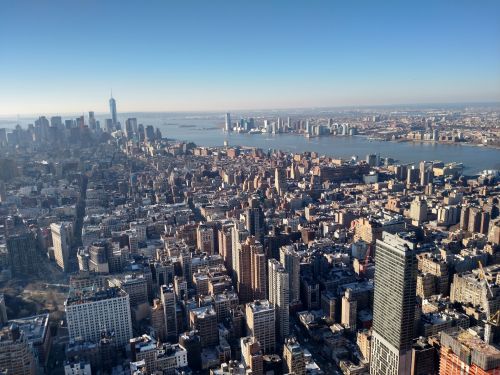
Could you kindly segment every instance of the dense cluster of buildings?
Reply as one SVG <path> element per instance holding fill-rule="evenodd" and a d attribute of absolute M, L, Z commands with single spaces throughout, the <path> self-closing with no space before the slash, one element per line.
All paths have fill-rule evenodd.
<path fill-rule="evenodd" d="M 500 146 L 500 131 L 498 127 L 499 115 L 497 111 L 484 108 L 481 112 L 458 109 L 446 110 L 426 109 L 409 109 L 405 110 L 380 112 L 380 108 L 372 113 L 368 108 L 364 111 L 345 111 L 335 117 L 313 116 L 278 117 L 273 119 L 267 117 L 245 118 L 235 121 L 228 112 L 225 117 L 224 131 L 229 132 L 256 134 L 274 134 L 289 133 L 302 135 L 308 138 L 312 137 L 333 136 L 350 136 L 363 135 L 372 139 L 388 141 L 411 142 L 464 143 L 497 147 Z"/>
<path fill-rule="evenodd" d="M 312 152 L 296 153 L 229 146 L 205 147 L 163 139 L 160 131 L 129 117 L 123 126 L 118 120 L 115 99 L 110 100 L 111 118 L 101 125 L 92 114 L 72 120 L 40 117 L 33 125 L 0 135 L 0 282 L 45 280 L 57 273 L 66 298 L 62 305 L 48 307 L 28 319 L 10 315 L 9 298 L 0 298 L 0 373 L 131 374 L 301 375 L 334 374 L 494 374 L 500 373 L 500 221 L 500 185 L 497 175 L 462 176 L 460 167 L 436 161 L 416 161 L 416 165 L 402 165 L 369 154 L 365 161 L 335 159 Z M 256 126 L 252 119 L 233 124 L 229 113 L 226 117 L 226 131 L 249 131 Z M 293 122 L 280 120 L 265 124 L 266 131 L 276 132 L 293 127 Z M 358 129 L 330 122 L 325 128 L 352 135 Z M 306 122 L 298 126 L 308 134 L 322 134 L 321 125 Z"/>

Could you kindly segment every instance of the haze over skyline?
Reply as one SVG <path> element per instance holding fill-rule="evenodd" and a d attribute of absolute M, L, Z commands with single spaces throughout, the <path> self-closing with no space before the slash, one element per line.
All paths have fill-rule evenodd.
<path fill-rule="evenodd" d="M 0 28 L 0 115 L 46 113 L 107 112 L 110 89 L 118 98 L 118 112 L 151 111 L 216 111 L 275 108 L 355 106 L 392 104 L 500 101 L 500 1 L 384 2 L 361 1 L 354 4 L 335 1 L 311 1 L 306 4 L 298 1 L 209 2 L 197 1 L 186 2 L 152 1 L 146 6 L 130 1 L 21 1 L 2 5 L 3 18 Z"/>

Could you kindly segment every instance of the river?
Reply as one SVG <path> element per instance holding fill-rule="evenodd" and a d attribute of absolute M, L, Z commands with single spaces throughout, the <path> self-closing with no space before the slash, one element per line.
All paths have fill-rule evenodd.
<path fill-rule="evenodd" d="M 491 148 L 460 144 L 448 144 L 426 143 L 375 141 L 359 136 L 351 137 L 327 136 L 316 138 L 306 138 L 300 135 L 292 134 L 248 134 L 226 133 L 221 130 L 224 120 L 223 114 L 203 113 L 129 113 L 118 116 L 123 125 L 127 117 L 136 117 L 139 123 L 159 127 L 164 137 L 182 140 L 191 141 L 202 146 L 222 146 L 226 139 L 230 145 L 257 147 L 264 149 L 279 149 L 291 152 L 315 151 L 323 155 L 346 158 L 356 155 L 363 160 L 367 154 L 378 154 L 382 157 L 390 157 L 402 163 L 416 163 L 422 160 L 440 160 L 444 162 L 459 162 L 464 164 L 464 174 L 475 174 L 485 169 L 500 169 L 500 150 Z M 12 128 L 17 123 L 17 119 L 0 118 L 0 127 Z M 18 121 L 24 127 L 35 119 L 34 118 L 23 118 Z M 95 116 L 103 124 L 107 114 Z M 239 115 L 235 114 L 232 119 L 238 119 Z"/>

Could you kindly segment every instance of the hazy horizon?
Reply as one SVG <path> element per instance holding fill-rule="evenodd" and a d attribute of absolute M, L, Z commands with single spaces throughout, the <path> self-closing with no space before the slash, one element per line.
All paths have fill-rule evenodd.
<path fill-rule="evenodd" d="M 336 106 L 287 107 L 277 108 L 245 108 L 223 109 L 201 110 L 150 110 L 146 111 L 142 110 L 117 110 L 120 117 L 124 115 L 133 114 L 203 114 L 218 115 L 223 116 L 226 112 L 243 113 L 259 113 L 263 114 L 277 112 L 303 113 L 311 111 L 329 111 L 333 112 L 354 111 L 363 111 L 367 112 L 374 111 L 395 111 L 431 109 L 439 110 L 464 108 L 465 107 L 479 108 L 500 109 L 500 101 L 482 101 L 480 102 L 446 102 L 424 103 L 378 104 L 379 105 L 371 104 Z M 48 112 L 26 113 L 0 113 L 0 119 L 12 119 L 16 117 L 27 118 L 42 116 L 76 116 L 83 115 L 87 116 L 89 111 L 93 111 L 96 116 L 104 116 L 109 114 L 109 110 L 99 111 L 95 111 L 89 109 L 84 111 L 64 112 Z M 115 98 L 118 108 L 120 105 L 119 98 Z"/>

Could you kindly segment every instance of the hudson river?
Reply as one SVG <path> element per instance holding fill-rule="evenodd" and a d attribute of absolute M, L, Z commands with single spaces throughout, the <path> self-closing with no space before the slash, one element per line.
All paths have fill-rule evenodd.
<path fill-rule="evenodd" d="M 468 145 L 452 144 L 422 143 L 378 141 L 372 141 L 360 136 L 351 137 L 329 136 L 309 138 L 296 134 L 250 134 L 226 133 L 222 131 L 223 121 L 223 116 L 214 117 L 210 116 L 183 116 L 176 117 L 158 114 L 136 114 L 140 123 L 142 117 L 148 117 L 149 122 L 144 119 L 143 124 L 151 124 L 159 127 L 164 137 L 190 141 L 202 146 L 221 146 L 226 139 L 231 147 L 236 145 L 258 147 L 265 150 L 276 149 L 292 152 L 315 151 L 322 155 L 346 158 L 356 155 L 363 160 L 367 154 L 375 154 L 379 153 L 381 157 L 391 157 L 398 160 L 402 163 L 415 163 L 421 160 L 440 160 L 444 162 L 459 162 L 464 164 L 464 174 L 476 174 L 485 169 L 500 169 L 500 150 L 491 148 Z"/>
<path fill-rule="evenodd" d="M 367 154 L 375 154 L 379 153 L 381 157 L 391 157 L 402 163 L 415 163 L 421 160 L 440 160 L 444 162 L 459 162 L 464 164 L 464 174 L 475 174 L 485 169 L 500 169 L 500 150 L 490 148 L 466 145 L 400 142 L 371 141 L 364 137 L 343 137 L 329 136 L 308 139 L 300 135 L 292 134 L 250 134 L 224 133 L 221 128 L 224 121 L 222 114 L 152 113 L 128 113 L 119 115 L 119 119 L 123 125 L 127 117 L 136 117 L 139 123 L 156 126 L 160 128 L 164 137 L 182 140 L 191 141 L 201 146 L 222 146 L 226 139 L 230 145 L 258 147 L 265 150 L 272 149 L 279 149 L 290 152 L 315 151 L 322 155 L 346 158 L 356 155 L 363 160 Z M 18 119 L 6 118 L 0 118 L 0 127 L 13 128 Z M 34 117 L 19 118 L 19 122 L 25 129 L 28 123 L 33 123 Z M 97 115 L 96 118 L 101 121 L 102 126 L 107 115 Z M 64 120 L 73 116 L 63 116 Z"/>

